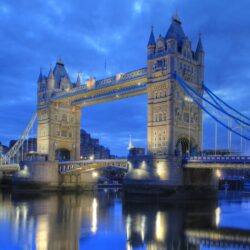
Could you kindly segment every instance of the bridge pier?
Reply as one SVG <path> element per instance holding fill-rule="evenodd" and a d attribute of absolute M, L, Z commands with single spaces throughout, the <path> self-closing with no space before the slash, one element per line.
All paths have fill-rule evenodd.
<path fill-rule="evenodd" d="M 97 188 L 98 176 L 94 175 L 92 170 L 88 172 L 82 173 L 75 173 L 65 174 L 63 175 L 61 181 L 63 190 L 64 189 L 69 189 L 88 190 L 94 190 Z"/>
<path fill-rule="evenodd" d="M 21 171 L 15 174 L 13 178 L 13 182 L 14 186 L 18 187 L 31 188 L 31 189 L 35 188 L 39 188 L 47 190 L 56 190 L 59 188 L 60 184 L 60 177 L 58 169 L 58 162 L 56 161 L 26 161 L 23 163 L 23 167 Z"/>
<path fill-rule="evenodd" d="M 157 157 L 153 158 L 148 157 L 144 157 L 129 159 L 129 170 L 124 182 L 124 190 L 128 198 L 135 196 L 144 194 L 145 195 L 157 195 L 158 199 L 174 200 L 193 199 L 217 199 L 218 185 L 218 179 L 214 170 L 210 169 L 186 169 L 182 163 L 181 158 L 172 156 L 174 157 L 163 158 Z"/>

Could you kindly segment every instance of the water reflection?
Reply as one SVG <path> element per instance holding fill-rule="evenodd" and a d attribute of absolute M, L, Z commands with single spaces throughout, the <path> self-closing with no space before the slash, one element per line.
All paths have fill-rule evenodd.
<path fill-rule="evenodd" d="M 95 193 L 78 195 L 74 194 L 59 194 L 26 196 L 8 193 L 0 193 L 0 249 L 24 249 L 55 250 L 68 249 L 72 250 L 85 249 L 147 249 L 151 250 L 172 249 L 200 249 L 206 246 L 217 246 L 213 249 L 218 249 L 222 247 L 250 247 L 250 227 L 246 230 L 239 229 L 242 224 L 234 225 L 228 220 L 225 228 L 225 213 L 227 217 L 229 209 L 233 209 L 232 213 L 244 214 L 249 220 L 250 216 L 250 206 L 244 206 L 242 212 L 239 200 L 222 203 L 199 203 L 167 204 L 131 203 L 127 201 L 122 201 L 121 194 L 113 191 Z M 250 197 L 243 201 L 250 204 Z"/>

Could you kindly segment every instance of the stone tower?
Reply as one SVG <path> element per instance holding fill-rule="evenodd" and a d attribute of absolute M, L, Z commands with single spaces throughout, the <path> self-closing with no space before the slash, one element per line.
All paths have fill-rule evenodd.
<path fill-rule="evenodd" d="M 70 100 L 58 101 L 53 97 L 55 93 L 64 92 L 69 90 L 79 84 L 80 79 L 77 80 L 77 84 L 72 84 L 69 77 L 62 60 L 58 60 L 53 71 L 51 66 L 48 77 L 45 77 L 41 71 L 38 79 L 38 122 L 38 129 L 37 133 L 38 139 L 38 153 L 41 154 L 47 155 L 50 161 L 59 160 L 77 160 L 80 156 L 80 123 L 81 109 L 77 106 L 72 106 Z"/>
<path fill-rule="evenodd" d="M 180 156 L 184 154 L 196 154 L 201 150 L 202 144 L 202 112 L 192 100 L 185 92 L 175 79 L 176 74 L 185 80 L 191 86 L 197 90 L 202 95 L 202 87 L 204 76 L 204 52 L 200 36 L 196 50 L 197 51 L 193 51 L 190 41 L 183 31 L 181 22 L 179 16 L 174 16 L 165 37 L 160 34 L 156 42 L 152 29 L 150 36 L 147 49 L 148 77 L 148 83 L 147 87 L 148 97 L 148 136 L 147 140 L 148 148 L 148 154 L 152 156 L 162 157 L 171 156 Z"/>

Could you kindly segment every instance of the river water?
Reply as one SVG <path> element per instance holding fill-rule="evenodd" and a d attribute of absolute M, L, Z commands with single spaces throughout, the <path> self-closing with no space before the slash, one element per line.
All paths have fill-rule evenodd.
<path fill-rule="evenodd" d="M 99 249 L 116 250 L 147 249 L 151 250 L 172 249 L 250 249 L 250 193 L 246 192 L 232 193 L 220 193 L 220 198 L 218 202 L 192 202 L 164 204 L 151 203 L 147 200 L 130 203 L 122 198 L 122 193 L 116 190 L 103 190 L 97 193 L 77 194 L 57 194 L 23 195 L 0 191 L 0 250 L 12 249 L 19 250 L 58 250 Z"/>

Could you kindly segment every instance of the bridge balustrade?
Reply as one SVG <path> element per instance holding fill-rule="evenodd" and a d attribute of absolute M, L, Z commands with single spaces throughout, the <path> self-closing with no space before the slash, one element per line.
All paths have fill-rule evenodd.
<path fill-rule="evenodd" d="M 184 160 L 187 162 L 194 162 L 211 163 L 246 163 L 250 163 L 250 156 L 238 156 L 231 155 L 227 156 L 201 156 L 187 157 L 186 156 Z"/>
<path fill-rule="evenodd" d="M 128 167 L 128 164 L 126 159 L 116 159 L 112 160 L 93 160 L 75 161 L 63 162 L 59 162 L 59 173 L 62 174 L 69 173 L 78 170 L 90 170 L 88 167 L 92 166 L 94 164 L 106 166 L 111 166 L 116 167 L 114 166 L 125 167 L 123 168 Z"/>

